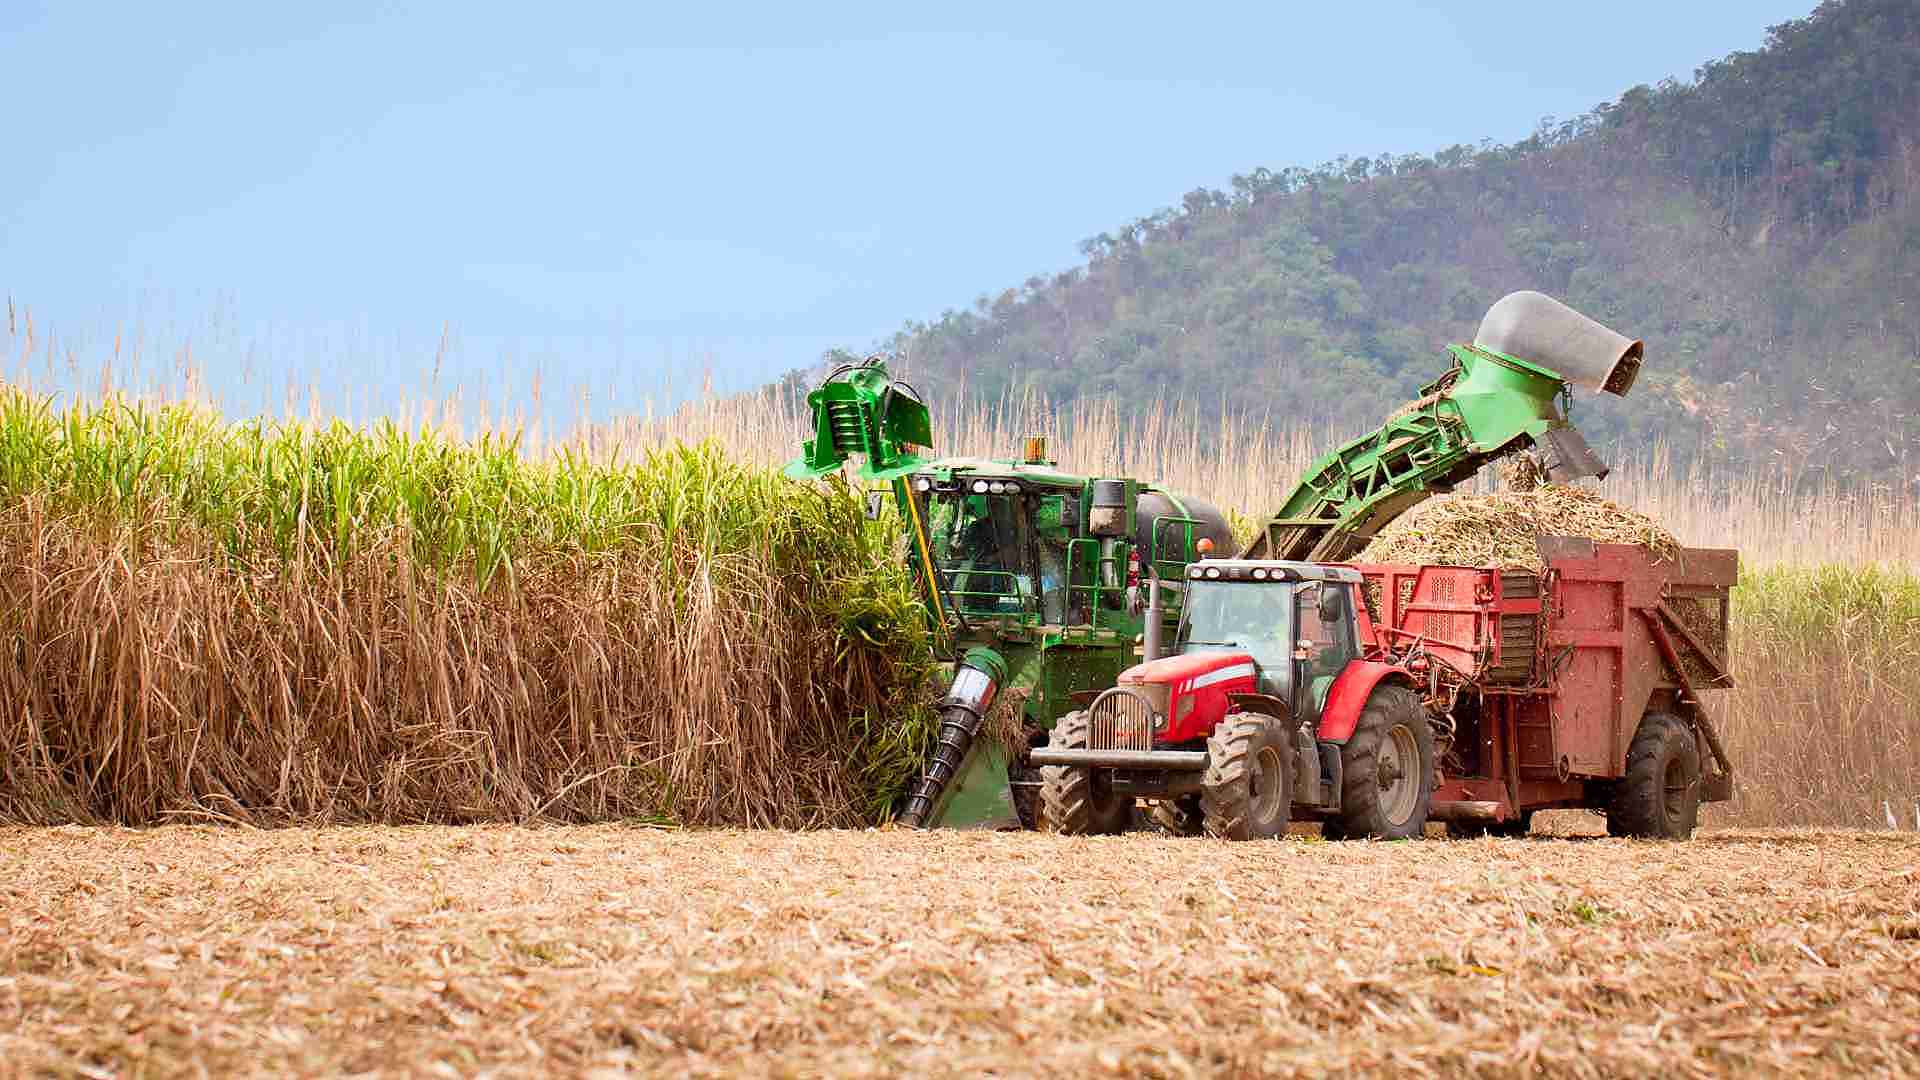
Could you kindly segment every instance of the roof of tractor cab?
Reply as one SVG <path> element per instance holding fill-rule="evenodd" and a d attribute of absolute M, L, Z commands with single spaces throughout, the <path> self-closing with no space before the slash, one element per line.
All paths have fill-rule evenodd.
<path fill-rule="evenodd" d="M 1360 585 L 1365 581 L 1359 571 L 1349 566 L 1278 560 L 1236 559 L 1203 559 L 1189 565 L 1187 576 L 1194 579 L 1260 581 L 1334 581 Z M 1252 571 L 1257 569 L 1265 572 L 1257 578 Z"/>

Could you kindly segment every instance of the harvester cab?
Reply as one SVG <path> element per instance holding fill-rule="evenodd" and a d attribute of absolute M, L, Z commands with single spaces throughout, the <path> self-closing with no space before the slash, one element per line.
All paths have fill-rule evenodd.
<path fill-rule="evenodd" d="M 1024 757 L 1076 698 L 1091 697 L 1134 661 L 1149 630 L 1156 637 L 1177 620 L 1186 570 L 1203 547 L 1230 543 L 1231 531 L 1217 508 L 1128 477 L 1091 477 L 1063 471 L 1049 455 L 1045 437 L 1030 437 L 1018 458 L 933 457 L 929 415 L 918 394 L 876 358 L 835 369 L 808 398 L 815 433 L 787 475 L 807 479 L 838 471 L 860 458 L 856 475 L 889 488 L 907 535 L 906 553 L 936 640 L 950 669 L 947 688 L 934 703 L 940 722 L 924 774 L 900 807 L 900 821 L 911 826 L 1033 827 L 1040 781 Z M 996 710 L 1014 722 L 992 726 L 1010 738 L 976 739 Z M 1145 586 L 1157 583 L 1161 602 L 1148 615 Z"/>

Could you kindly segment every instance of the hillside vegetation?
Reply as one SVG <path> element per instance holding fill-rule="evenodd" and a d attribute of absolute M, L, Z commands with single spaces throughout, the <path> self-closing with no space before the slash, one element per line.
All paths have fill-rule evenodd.
<path fill-rule="evenodd" d="M 1055 403 L 1104 397 L 1128 404 L 1178 395 L 1199 407 L 1353 430 L 1390 410 L 1442 367 L 1441 345 L 1469 339 L 1487 305 L 1510 290 L 1535 287 L 1648 342 L 1648 368 L 1630 401 L 1584 403 L 1576 419 L 1598 443 L 1667 441 L 1678 454 L 1875 472 L 1913 484 L 1920 462 L 1920 8 L 1907 0 L 1833 0 L 1803 19 L 1770 28 L 1763 48 L 1705 64 L 1692 79 L 1637 87 L 1577 118 L 1542 121 L 1535 135 L 1511 145 L 1452 146 L 1437 153 L 1349 157 L 1315 168 L 1258 169 L 1084 242 L 1085 265 L 981 297 L 971 308 L 905 327 L 891 342 L 929 394 L 966 392 L 989 400 L 1035 393 Z"/>

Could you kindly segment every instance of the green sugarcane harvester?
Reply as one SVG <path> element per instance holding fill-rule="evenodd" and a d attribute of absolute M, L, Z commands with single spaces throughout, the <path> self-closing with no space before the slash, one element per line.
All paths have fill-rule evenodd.
<path fill-rule="evenodd" d="M 1104 689 L 1133 661 L 1146 616 L 1139 585 L 1143 574 L 1182 581 L 1186 567 L 1206 546 L 1231 544 L 1231 530 L 1217 507 L 1128 477 L 1079 475 L 1062 471 L 1048 456 L 1045 438 L 1031 438 L 1017 461 L 934 456 L 921 452 L 932 443 L 928 410 L 910 385 L 891 377 L 882 359 L 836 368 L 809 397 L 816 433 L 786 472 L 799 479 L 839 471 L 852 457 L 862 457 L 856 475 L 889 486 L 910 535 L 909 551 L 936 640 L 953 674 L 936 707 L 941 721 L 931 759 L 900 811 L 900 820 L 913 826 L 1002 827 L 1033 824 L 1040 777 L 1024 758 L 1079 695 Z M 998 698 L 1003 711 L 1017 711 L 1024 745 L 976 737 Z M 1159 616 L 1171 626 L 1178 615 L 1177 602 Z"/>
<path fill-rule="evenodd" d="M 1141 655 L 1154 656 L 1166 631 L 1177 626 L 1187 563 L 1232 543 L 1225 519 L 1214 506 L 1131 478 L 1082 476 L 1060 471 L 1036 437 L 1020 461 L 930 457 L 931 421 L 920 397 L 876 359 L 835 369 L 809 397 L 816 433 L 786 472 L 797 479 L 823 476 L 861 456 L 857 476 L 888 485 L 910 530 L 910 552 L 936 638 L 953 673 L 938 706 L 942 724 L 925 774 L 906 799 L 899 820 L 913 827 L 1033 827 L 1038 771 L 1024 760 L 1063 714 L 1107 687 Z M 1377 429 L 1344 444 L 1312 465 L 1240 557 L 1333 562 L 1349 559 L 1400 513 L 1504 457 L 1536 449 L 1542 472 L 1558 483 L 1608 472 L 1568 420 L 1572 386 L 1624 396 L 1641 366 L 1642 345 L 1542 294 L 1511 293 L 1488 309 L 1472 344 L 1448 346 L 1452 366 Z M 977 737 L 998 695 L 1020 690 L 1025 747 Z"/>

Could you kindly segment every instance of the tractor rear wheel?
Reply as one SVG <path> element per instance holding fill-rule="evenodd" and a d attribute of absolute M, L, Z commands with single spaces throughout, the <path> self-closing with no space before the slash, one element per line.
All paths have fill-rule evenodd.
<path fill-rule="evenodd" d="M 1214 730 L 1208 740 L 1208 764 L 1203 780 L 1201 803 L 1205 831 L 1212 836 L 1230 840 L 1268 839 L 1285 835 L 1291 819 L 1293 764 L 1293 746 L 1280 721 L 1259 713 L 1231 713 Z"/>
<path fill-rule="evenodd" d="M 1184 796 L 1178 799 L 1161 801 L 1152 806 L 1151 819 L 1160 829 L 1170 835 L 1188 837 L 1201 835 L 1204 830 L 1204 813 L 1199 796 Z"/>
<path fill-rule="evenodd" d="M 1069 835 L 1112 834 L 1123 832 L 1132 821 L 1134 805 L 1133 797 L 1113 793 L 1107 770 L 1067 766 L 1046 766 L 1041 769 L 1041 827 L 1047 830 Z M 1052 730 L 1049 747 L 1060 749 L 1087 749 L 1091 723 L 1082 710 L 1063 715 Z"/>
<path fill-rule="evenodd" d="M 1422 836 L 1430 810 L 1434 783 L 1434 740 L 1426 713 L 1414 691 L 1399 685 L 1379 685 L 1373 691 L 1352 735 L 1342 749 L 1343 792 L 1340 815 L 1323 830 L 1329 838 L 1408 839 Z"/>
<path fill-rule="evenodd" d="M 1689 839 L 1696 827 L 1700 797 L 1700 761 L 1697 743 L 1689 725 L 1671 714 L 1656 712 L 1644 716 L 1628 749 L 1625 775 L 1615 788 L 1607 812 L 1609 835 L 1649 839 Z"/>

